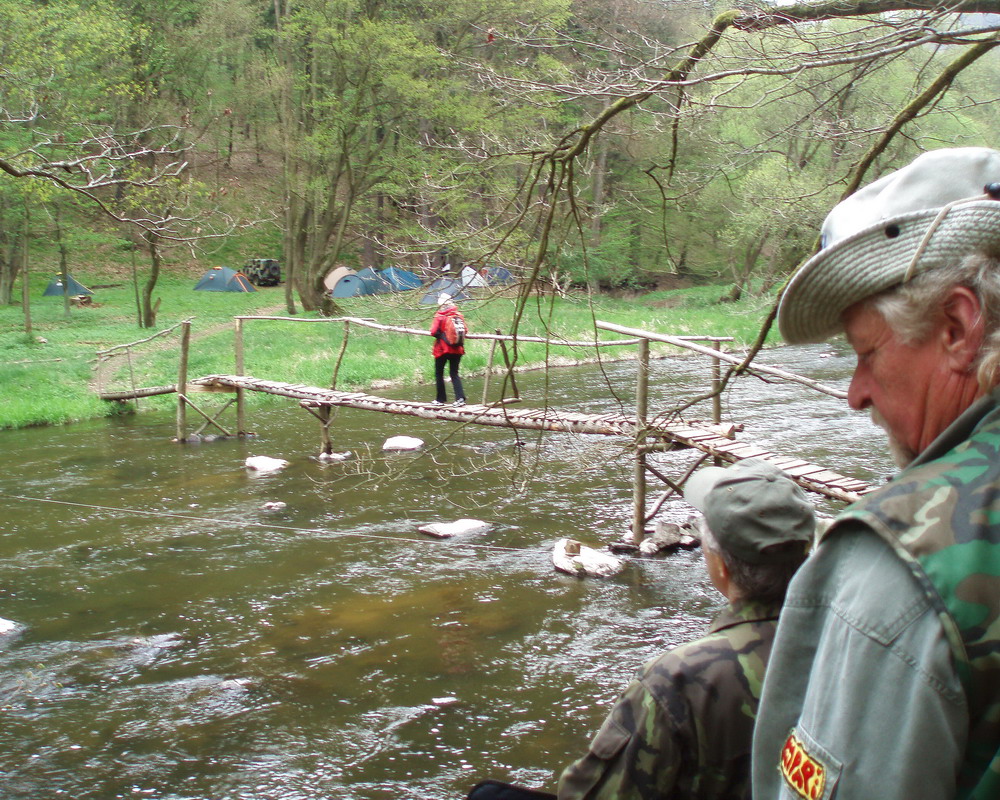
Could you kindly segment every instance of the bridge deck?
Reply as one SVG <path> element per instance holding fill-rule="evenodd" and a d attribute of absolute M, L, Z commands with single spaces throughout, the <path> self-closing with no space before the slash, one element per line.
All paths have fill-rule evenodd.
<path fill-rule="evenodd" d="M 231 391 L 239 389 L 270 394 L 298 400 L 303 407 L 341 407 L 515 429 L 542 430 L 636 438 L 637 424 L 635 417 L 620 413 L 590 414 L 560 411 L 550 408 L 527 409 L 471 404 L 460 407 L 438 406 L 425 402 L 389 399 L 361 392 L 346 392 L 305 385 L 265 380 L 247 376 L 213 375 L 191 380 L 189 384 L 205 390 Z M 805 489 L 850 503 L 873 488 L 866 482 L 850 478 L 802 460 L 776 454 L 759 447 L 732 439 L 733 427 L 690 422 L 653 416 L 646 421 L 647 442 L 656 440 L 694 449 L 729 463 L 749 458 L 762 458 L 781 468 Z"/>

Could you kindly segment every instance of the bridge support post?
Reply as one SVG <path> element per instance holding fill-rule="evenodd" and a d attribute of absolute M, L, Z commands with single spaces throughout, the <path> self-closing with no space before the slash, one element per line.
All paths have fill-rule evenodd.
<path fill-rule="evenodd" d="M 321 452 L 329 456 L 332 452 L 332 444 L 330 436 L 329 428 L 331 417 L 331 406 L 321 406 L 318 411 L 318 416 L 321 423 Z"/>
<path fill-rule="evenodd" d="M 722 385 L 721 374 L 721 362 L 718 356 L 713 356 L 711 373 L 712 377 L 712 390 L 713 394 L 712 401 L 713 406 L 712 417 L 712 421 L 716 424 L 720 424 L 722 419 L 722 412 L 721 389 Z M 713 348 L 717 351 L 721 349 L 722 342 L 718 339 L 712 339 Z M 715 466 L 722 466 L 722 460 L 717 457 L 713 459 Z"/>
<path fill-rule="evenodd" d="M 188 359 L 190 339 L 190 320 L 185 320 L 182 324 L 177 390 L 178 398 L 176 420 L 176 438 L 178 442 L 186 442 L 186 410 L 187 402 L 186 395 Z"/>
<path fill-rule="evenodd" d="M 646 477 L 646 449 L 645 445 L 648 402 L 649 340 L 644 338 L 638 342 L 638 360 L 636 402 L 636 432 L 633 489 L 632 543 L 637 547 L 644 538 L 645 528 Z"/>
<path fill-rule="evenodd" d="M 242 377 L 244 373 L 243 319 L 237 316 L 234 337 L 235 361 L 235 374 Z M 237 420 L 237 436 L 242 437 L 246 436 L 245 409 L 245 390 L 237 387 L 236 392 Z"/>

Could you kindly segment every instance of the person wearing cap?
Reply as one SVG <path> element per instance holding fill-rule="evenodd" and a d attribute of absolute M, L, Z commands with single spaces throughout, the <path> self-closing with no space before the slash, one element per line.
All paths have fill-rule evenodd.
<path fill-rule="evenodd" d="M 822 249 L 799 269 L 785 289 L 778 311 L 779 330 L 788 343 L 820 342 L 842 331 L 858 358 L 847 399 L 852 408 L 869 412 L 887 430 L 901 473 L 842 512 L 824 533 L 815 552 L 793 581 L 783 608 L 754 736 L 754 798 L 982 798 L 1000 795 L 1000 469 L 1000 150 L 958 147 L 929 152 L 848 197 L 831 211 L 822 228 Z"/>
<path fill-rule="evenodd" d="M 446 293 L 439 293 L 437 301 L 437 309 L 430 328 L 430 333 L 434 338 L 432 353 L 435 363 L 436 398 L 432 405 L 444 405 L 447 400 L 444 372 L 448 368 L 455 398 L 453 406 L 464 406 L 466 402 L 463 386 L 459 373 L 459 365 L 465 350 L 463 344 L 451 344 L 445 339 L 444 332 L 447 317 L 461 316 L 451 295 Z"/>
<path fill-rule="evenodd" d="M 557 791 L 558 800 L 667 800 L 671 798 L 749 800 L 751 739 L 759 693 L 787 583 L 806 556 L 815 530 L 814 509 L 800 488 L 781 470 L 762 460 L 747 460 L 727 468 L 711 467 L 700 470 L 686 484 L 684 498 L 704 514 L 702 546 L 709 578 L 728 601 L 704 637 L 667 652 L 644 665 L 616 703 L 590 745 L 589 753 L 562 772 Z"/>

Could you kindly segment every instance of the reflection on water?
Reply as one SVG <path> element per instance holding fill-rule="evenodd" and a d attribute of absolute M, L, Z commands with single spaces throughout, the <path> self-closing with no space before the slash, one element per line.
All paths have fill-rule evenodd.
<path fill-rule="evenodd" d="M 0 615 L 24 625 L 20 633 L 0 638 L 0 761 L 5 797 L 135 798 L 457 798 L 477 779 L 490 776 L 552 786 L 554 774 L 583 748 L 613 698 L 643 660 L 699 633 L 718 604 L 696 552 L 634 562 L 616 579 L 582 581 L 553 572 L 548 549 L 564 534 L 598 545 L 617 537 L 629 525 L 631 464 L 621 443 L 596 437 L 522 434 L 347 411 L 337 415 L 335 449 L 358 453 L 353 463 L 322 465 L 311 457 L 318 449 L 316 423 L 298 408 L 254 410 L 257 439 L 178 447 L 170 442 L 174 420 L 160 415 L 0 434 Z M 863 415 L 847 414 L 844 404 L 794 386 L 740 379 L 726 397 L 725 415 L 745 424 L 745 439 L 866 479 L 890 472 L 882 437 Z M 550 405 L 592 411 L 631 406 L 633 364 L 554 371 L 548 387 Z M 831 346 L 774 350 L 764 360 L 844 388 L 851 359 Z M 654 361 L 652 409 L 658 410 L 705 390 L 703 360 Z M 468 516 L 490 520 L 491 532 L 443 542 L 423 538 L 416 525 Z M 380 455 L 383 438 L 406 433 L 442 444 L 421 455 Z M 242 460 L 257 453 L 287 458 L 291 466 L 272 476 L 247 474 Z M 544 378 L 539 372 L 518 378 L 531 405 L 540 401 Z M 694 457 L 684 452 L 655 456 L 666 470 L 684 469 Z M 677 501 L 663 513 L 684 519 L 690 510 Z M 274 499 L 288 503 L 280 512 L 261 508 Z"/>

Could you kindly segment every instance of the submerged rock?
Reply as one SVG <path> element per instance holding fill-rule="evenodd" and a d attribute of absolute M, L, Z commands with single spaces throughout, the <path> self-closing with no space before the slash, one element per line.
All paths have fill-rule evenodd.
<path fill-rule="evenodd" d="M 581 577 L 607 577 L 615 574 L 623 568 L 624 562 L 612 554 L 599 551 L 586 546 L 575 540 L 567 538 L 558 540 L 553 549 L 552 558 L 553 564 L 556 570 Z"/>
<path fill-rule="evenodd" d="M 382 448 L 383 451 L 411 451 L 420 449 L 423 445 L 424 441 L 418 438 L 409 436 L 394 436 L 385 441 Z"/>
<path fill-rule="evenodd" d="M 322 462 L 338 462 L 347 460 L 351 458 L 353 454 L 350 450 L 338 453 L 332 453 L 320 452 L 317 457 L 318 460 Z"/>
<path fill-rule="evenodd" d="M 653 534 L 642 541 L 639 546 L 640 553 L 644 555 L 653 555 L 662 551 L 680 548 L 694 548 L 700 544 L 700 537 L 697 533 L 695 528 L 689 525 L 682 526 L 675 523 L 658 521 Z"/>
<path fill-rule="evenodd" d="M 439 523 L 434 523 L 417 527 L 417 531 L 439 538 L 450 538 L 457 535 L 484 532 L 489 529 L 490 524 L 480 520 L 463 518 L 453 522 Z"/>
<path fill-rule="evenodd" d="M 290 464 L 287 460 L 263 456 L 251 456 L 246 458 L 245 463 L 246 468 L 253 471 L 264 472 L 273 472 L 281 470 Z"/>
<path fill-rule="evenodd" d="M 262 507 L 263 510 L 281 510 L 286 508 L 287 504 L 282 501 L 271 501 L 263 503 Z"/>

